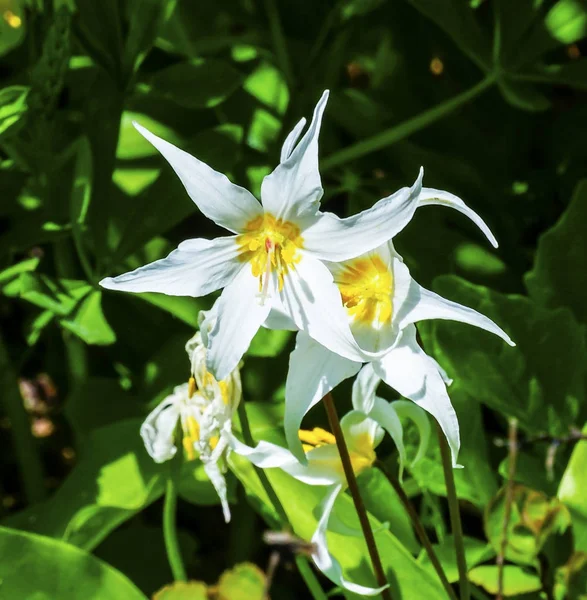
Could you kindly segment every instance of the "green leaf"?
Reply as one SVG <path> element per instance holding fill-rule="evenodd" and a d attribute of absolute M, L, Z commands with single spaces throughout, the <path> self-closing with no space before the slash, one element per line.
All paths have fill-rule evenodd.
<path fill-rule="evenodd" d="M 573 531 L 575 542 L 575 550 L 580 551 L 587 552 L 587 496 L 584 490 L 584 482 L 587 465 L 587 443 L 583 441 L 576 444 L 564 474 L 560 482 L 557 496 L 568 508 L 571 514 Z M 587 434 L 587 425 L 583 430 L 583 434 Z"/>
<path fill-rule="evenodd" d="M 104 316 L 102 309 L 102 292 L 98 290 L 92 290 L 90 294 L 83 298 L 71 317 L 60 320 L 61 325 L 76 335 L 87 344 L 94 345 L 108 345 L 113 344 L 116 340 L 116 335 Z"/>
<path fill-rule="evenodd" d="M 205 583 L 197 581 L 190 581 L 188 582 L 175 582 L 163 588 L 154 594 L 153 600 L 208 600 L 208 588 Z"/>
<path fill-rule="evenodd" d="M 178 481 L 178 493 L 181 498 L 198 506 L 215 506 L 221 502 L 217 493 L 205 472 L 202 462 L 198 460 L 183 462 Z M 229 502 L 236 501 L 234 478 L 228 476 L 227 481 Z"/>
<path fill-rule="evenodd" d="M 531 112 L 542 112 L 548 110 L 551 106 L 550 100 L 533 86 L 528 84 L 509 80 L 503 77 L 498 79 L 498 86 L 505 100 L 515 107 L 524 110 Z"/>
<path fill-rule="evenodd" d="M 571 44 L 577 42 L 587 35 L 587 6 L 583 0 L 560 0 L 550 9 L 545 18 L 544 22 L 547 30 L 550 35 L 562 44 Z"/>
<path fill-rule="evenodd" d="M 507 597 L 516 596 L 543 589 L 539 576 L 533 572 L 529 572 L 517 566 L 509 565 L 504 566 L 503 595 Z M 475 584 L 482 587 L 491 594 L 496 594 L 498 591 L 498 566 L 480 566 L 473 569 L 469 572 L 469 580 Z"/>
<path fill-rule="evenodd" d="M 587 59 L 583 58 L 563 64 L 543 65 L 537 65 L 522 74 L 524 76 L 539 82 L 548 83 L 555 85 L 567 85 L 573 88 L 583 90 L 587 90 Z"/>
<path fill-rule="evenodd" d="M 434 324 L 436 356 L 472 399 L 485 404 L 505 415 L 517 417 L 521 426 L 531 433 L 547 432 L 564 435 L 577 420 L 585 400 L 587 352 L 584 332 L 567 309 L 549 310 L 541 308 L 525 297 L 501 294 L 480 286 L 474 286 L 457 277 L 447 276 L 436 279 L 434 287 L 439 294 L 485 314 L 503 328 L 518 345 L 514 348 L 507 346 L 500 338 L 472 326 L 450 322 L 438 322 Z"/>
<path fill-rule="evenodd" d="M 0 562 L 0 578 L 3 596 L 21 600 L 80 600 L 103 600 L 107 598 L 123 598 L 127 600 L 147 600 L 145 596 L 122 574 L 95 557 L 71 545 L 45 537 L 0 527 L 0 552 L 3 558 Z"/>
<path fill-rule="evenodd" d="M 176 133 L 170 128 L 164 125 L 158 121 L 144 114 L 130 111 L 124 111 L 121 115 L 119 136 L 116 151 L 116 159 L 126 160 L 144 158 L 152 156 L 160 156 L 155 147 L 143 136 L 136 129 L 132 124 L 135 120 L 153 133 L 169 142 L 177 144 L 180 140 Z"/>
<path fill-rule="evenodd" d="M 262 357 L 275 357 L 281 353 L 290 339 L 292 332 L 283 330 L 272 330 L 264 328 L 260 328 L 253 339 L 249 348 L 247 354 L 251 356 Z"/>
<path fill-rule="evenodd" d="M 277 114 L 284 114 L 289 102 L 289 91 L 283 75 L 280 70 L 271 64 L 266 62 L 261 62 L 257 67 L 246 79 L 243 86 L 247 92 L 262 104 L 269 108 Z"/>
<path fill-rule="evenodd" d="M 0 272 L 0 286 L 4 286 L 15 280 L 22 273 L 30 272 L 35 270 L 39 263 L 39 258 L 30 258 L 19 262 L 1 271 Z"/>
<path fill-rule="evenodd" d="M 549 307 L 568 306 L 580 321 L 587 324 L 587 270 L 584 265 L 587 254 L 587 240 L 582 224 L 587 222 L 587 179 L 583 179 L 576 187 L 570 204 L 557 223 L 540 238 L 538 245 L 534 267 L 525 277 L 525 283 L 531 297 L 542 306 Z"/>
<path fill-rule="evenodd" d="M 218 600 L 263 600 L 265 596 L 264 590 L 265 586 L 265 574 L 256 565 L 249 563 L 242 563 L 229 570 L 224 572 L 220 578 L 218 583 L 217 590 Z"/>
<path fill-rule="evenodd" d="M 0 90 L 0 137 L 10 132 L 15 125 L 17 125 L 27 109 L 26 99 L 30 88 L 23 86 L 11 86 Z"/>
<path fill-rule="evenodd" d="M 218 59 L 200 59 L 176 64 L 159 71 L 152 77 L 151 82 L 152 91 L 163 97 L 173 101 L 183 107 L 193 109 L 214 107 L 221 103 L 240 87 L 244 79 L 244 75 L 226 62 Z"/>

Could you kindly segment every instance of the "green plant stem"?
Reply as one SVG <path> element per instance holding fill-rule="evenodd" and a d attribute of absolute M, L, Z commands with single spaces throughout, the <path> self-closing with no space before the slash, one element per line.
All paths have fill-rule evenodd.
<path fill-rule="evenodd" d="M 437 425 L 437 431 L 442 460 L 443 469 L 448 501 L 451 526 L 453 536 L 458 569 L 459 577 L 460 600 L 470 600 L 470 587 L 467 572 L 468 572 L 464 547 L 463 534 L 457 495 L 456 492 L 451 455 L 449 447 L 445 437 L 439 425 Z"/>
<path fill-rule="evenodd" d="M 264 0 L 265 8 L 269 21 L 269 26 L 273 44 L 278 63 L 284 75 L 290 89 L 293 89 L 295 83 L 289 55 L 287 48 L 287 43 L 282 28 L 279 14 L 275 0 Z"/>
<path fill-rule="evenodd" d="M 19 473 L 27 502 L 32 503 L 43 500 L 46 496 L 42 463 L 36 449 L 36 443 L 31 431 L 30 420 L 24 407 L 21 395 L 17 383 L 17 379 L 4 342 L 0 334 L 0 378 L 1 400 L 11 424 L 16 456 L 19 468 Z"/>
<path fill-rule="evenodd" d="M 334 402 L 332 395 L 329 393 L 323 397 L 323 401 L 328 417 L 331 429 L 336 441 L 347 483 L 355 506 L 378 584 L 382 587 L 388 584 L 375 541 L 374 536 L 355 476 L 349 453 Z M 393 600 L 388 586 L 380 593 L 385 600 Z"/>
<path fill-rule="evenodd" d="M 454 97 L 401 123 L 371 137 L 356 143 L 325 158 L 321 163 L 321 171 L 324 172 L 332 168 L 349 162 L 395 143 L 439 120 L 454 110 L 477 97 L 494 84 L 495 80 L 494 75 L 489 75 L 479 83 Z"/>
<path fill-rule="evenodd" d="M 383 462 L 377 460 L 375 465 L 384 475 L 392 486 L 409 515 L 417 535 L 425 549 L 429 557 L 431 563 L 436 571 L 447 594 L 451 600 L 458 600 L 456 595 L 446 576 L 443 568 L 436 554 L 429 538 L 418 514 L 397 478 L 391 474 Z"/>
<path fill-rule="evenodd" d="M 167 481 L 164 500 L 163 515 L 163 533 L 166 552 L 172 573 L 175 581 L 187 581 L 187 577 L 180 550 L 177 537 L 176 518 L 177 494 L 173 477 L 170 475 Z"/>
<path fill-rule="evenodd" d="M 314 599 L 315 600 L 324 600 L 326 597 L 315 574 L 309 565 L 307 557 L 300 555 L 296 555 L 296 561 L 299 571 Z M 254 467 L 263 488 L 273 506 L 275 512 L 284 527 L 290 527 L 288 516 L 281 502 L 263 469 L 256 466 Z M 252 434 L 244 401 L 241 401 L 238 407 L 238 412 L 243 438 L 245 443 L 252 448 L 255 444 Z"/>

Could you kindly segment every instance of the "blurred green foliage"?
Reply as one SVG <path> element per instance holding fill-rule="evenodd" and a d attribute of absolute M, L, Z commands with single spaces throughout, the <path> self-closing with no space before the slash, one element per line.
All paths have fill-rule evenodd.
<path fill-rule="evenodd" d="M 324 88 L 332 91 L 320 139 L 321 166 L 327 209 L 347 216 L 412 181 L 423 164 L 426 185 L 457 193 L 488 222 L 502 245 L 493 252 L 463 217 L 439 207 L 422 209 L 396 243 L 418 282 L 493 318 L 518 344 L 511 349 L 482 331 L 455 324 L 425 324 L 419 331 L 426 348 L 456 381 L 450 391 L 461 424 L 462 450 L 456 484 L 463 511 L 470 579 L 480 599 L 497 592 L 495 554 L 500 548 L 508 418 L 516 417 L 519 425 L 515 508 L 504 580 L 506 597 L 576 599 L 587 596 L 587 444 L 576 434 L 585 424 L 587 401 L 587 248 L 584 235 L 587 216 L 587 57 L 587 3 L 583 0 L 225 0 L 215 3 L 163 0 L 0 0 L 0 358 L 1 464 L 0 596 L 10 598 L 146 598 L 171 581 L 161 535 L 161 497 L 171 466 L 152 463 L 137 432 L 147 412 L 190 373 L 183 346 L 196 327 L 198 310 L 209 308 L 213 300 L 101 291 L 98 280 L 163 257 L 184 238 L 216 235 L 212 225 L 198 213 L 172 170 L 131 125 L 134 119 L 258 194 L 262 178 L 276 163 L 281 142 L 300 117 L 309 114 Z M 180 543 L 190 578 L 212 585 L 236 577 L 222 572 L 246 560 L 265 567 L 269 552 L 260 539 L 265 525 L 282 526 L 250 465 L 234 456 L 229 497 L 235 503 L 233 524 L 225 526 L 215 493 L 198 463 L 186 463 L 178 474 Z M 378 472 L 367 472 L 359 480 L 374 523 L 389 522 L 377 535 L 394 598 L 445 598 L 397 498 Z M 280 442 L 283 389 L 293 337 L 287 332 L 261 331 L 245 358 L 242 381 L 255 437 Z M 433 442 L 425 459 L 403 482 L 433 537 L 451 583 L 456 577 L 438 449 Z M 268 473 L 298 536 L 310 539 L 323 490 L 302 485 L 280 472 Z M 331 548 L 349 576 L 368 585 L 372 577 L 363 540 L 332 533 Z M 284 599 L 311 597 L 298 572 L 278 568 L 271 594 Z M 334 513 L 344 522 L 355 522 L 350 497 L 342 496 Z M 395 449 L 383 443 L 380 458 L 396 469 Z M 155 598 L 184 598 L 182 590 L 161 590 Z M 320 406 L 308 416 L 316 425 L 326 422 Z M 341 404 L 349 404 L 347 383 L 336 393 Z"/>

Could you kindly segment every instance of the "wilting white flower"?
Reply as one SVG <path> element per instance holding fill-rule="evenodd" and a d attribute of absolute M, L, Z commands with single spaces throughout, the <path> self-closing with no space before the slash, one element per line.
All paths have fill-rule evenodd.
<path fill-rule="evenodd" d="M 135 124 L 136 128 L 162 153 L 180 178 L 186 190 L 203 214 L 235 235 L 208 240 L 192 239 L 183 242 L 168 257 L 114 278 L 106 278 L 99 283 L 106 288 L 131 292 L 161 292 L 169 295 L 202 296 L 224 287 L 217 306 L 217 321 L 208 334 L 208 368 L 220 381 L 235 368 L 260 326 L 270 317 L 287 316 L 286 320 L 335 353 L 355 361 L 367 360 L 352 336 L 338 290 L 324 261 L 344 261 L 360 255 L 384 243 L 400 231 L 411 218 L 417 207 L 426 204 L 447 204 L 467 214 L 481 226 L 486 227 L 457 197 L 421 188 L 422 171 L 412 188 L 404 188 L 357 215 L 342 219 L 333 214 L 320 212 L 320 202 L 323 192 L 318 166 L 318 136 L 329 92 L 324 92 L 314 111 L 313 119 L 306 133 L 299 139 L 306 122 L 303 118 L 287 137 L 282 148 L 280 163 L 272 173 L 264 178 L 261 189 L 262 204 L 250 193 L 192 156 Z M 275 317 L 267 322 L 273 326 L 280 321 Z"/>
<path fill-rule="evenodd" d="M 344 578 L 340 564 L 329 552 L 326 535 L 336 499 L 347 487 L 346 478 L 334 436 L 321 428 L 315 428 L 311 431 L 301 429 L 298 433 L 307 461 L 303 464 L 288 450 L 280 446 L 264 441 L 259 442 L 255 448 L 248 447 L 231 434 L 229 442 L 235 452 L 262 468 L 279 468 L 301 482 L 311 485 L 329 486 L 319 508 L 320 513 L 316 530 L 311 540 L 313 547 L 312 558 L 319 570 L 334 583 L 354 593 L 369 596 L 379 594 L 384 588 L 371 588 L 353 583 Z M 420 431 L 420 446 L 414 462 L 420 459 L 425 452 L 429 437 L 429 423 L 425 414 L 413 404 L 403 401 L 390 403 L 375 396 L 375 389 L 368 380 L 370 376 L 368 372 L 358 377 L 353 388 L 353 405 L 355 409 L 346 414 L 340 422 L 354 472 L 356 476 L 372 466 L 377 457 L 375 450 L 381 441 L 385 430 L 389 433 L 396 444 L 402 461 L 406 455 L 403 442 L 403 429 L 399 416 L 405 414 L 413 419 Z M 356 533 L 354 529 L 344 527 L 344 533 Z M 345 524 L 338 522 L 338 531 Z M 362 409 L 369 411 L 368 416 Z"/>
<path fill-rule="evenodd" d="M 443 298 L 419 285 L 411 276 L 408 269 L 390 241 L 352 260 L 328 264 L 346 310 L 352 332 L 358 344 L 366 351 L 379 354 L 370 361 L 373 373 L 405 397 L 413 401 L 432 415 L 439 423 L 449 443 L 455 467 L 460 444 L 458 420 L 445 387 L 450 381 L 438 363 L 421 349 L 416 338 L 415 322 L 431 319 L 448 319 L 474 325 L 499 336 L 509 344 L 514 345 L 508 335 L 492 321 L 474 310 Z M 301 461 L 305 459 L 297 434 L 304 415 L 327 393 L 342 381 L 358 372 L 363 364 L 335 353 L 317 343 L 304 332 L 298 332 L 296 347 L 291 356 L 286 391 L 285 430 L 289 447 Z"/>
<path fill-rule="evenodd" d="M 172 458 L 177 452 L 175 431 L 179 421 L 181 426 L 183 447 L 189 460 L 198 458 L 203 462 L 204 469 L 220 498 L 226 522 L 230 521 L 230 511 L 227 499 L 227 489 L 224 474 L 227 468 L 226 461 L 230 452 L 228 441 L 234 414 L 242 397 L 240 375 L 238 369 L 233 370 L 225 380 L 217 381 L 206 368 L 206 350 L 199 331 L 185 346 L 190 359 L 192 376 L 189 382 L 175 387 L 173 393 L 165 398 L 158 407 L 151 412 L 141 427 L 141 435 L 148 453 L 158 463 L 164 462 Z"/>

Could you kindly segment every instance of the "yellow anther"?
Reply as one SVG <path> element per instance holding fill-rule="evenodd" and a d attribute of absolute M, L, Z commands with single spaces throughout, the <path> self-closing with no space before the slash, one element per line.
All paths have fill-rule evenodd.
<path fill-rule="evenodd" d="M 192 398 L 196 390 L 196 382 L 194 377 L 193 376 L 189 378 L 188 385 L 188 398 Z"/>
<path fill-rule="evenodd" d="M 189 460 L 193 460 L 197 456 L 193 445 L 199 440 L 200 432 L 200 427 L 198 421 L 193 416 L 189 416 L 182 420 L 183 438 L 183 445 Z"/>
<path fill-rule="evenodd" d="M 298 434 L 300 441 L 312 447 L 317 447 L 328 444 L 336 444 L 336 440 L 333 434 L 321 428 L 317 427 L 311 431 L 307 430 L 299 430 Z"/>
<path fill-rule="evenodd" d="M 213 435 L 215 436 L 211 436 L 209 440 L 209 444 L 211 449 L 214 450 L 218 444 L 219 440 L 219 436 L 217 435 Z"/>

